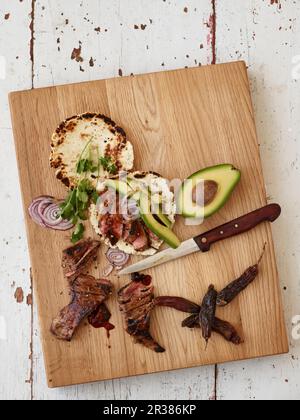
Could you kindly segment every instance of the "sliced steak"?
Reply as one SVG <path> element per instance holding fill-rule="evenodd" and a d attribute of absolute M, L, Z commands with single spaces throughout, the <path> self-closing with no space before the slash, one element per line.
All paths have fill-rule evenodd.
<path fill-rule="evenodd" d="M 139 220 L 135 220 L 127 223 L 125 227 L 124 232 L 123 239 L 128 243 L 132 245 L 136 251 L 143 251 L 149 248 L 149 237 L 144 228 L 143 224 Z"/>
<path fill-rule="evenodd" d="M 84 271 L 86 267 L 92 259 L 96 257 L 98 250 L 100 246 L 100 242 L 89 239 L 80 242 L 74 246 L 68 248 L 63 251 L 62 262 L 62 266 L 64 274 L 68 280 L 70 284 Z"/>
<path fill-rule="evenodd" d="M 109 239 L 112 246 L 116 245 L 118 241 L 122 238 L 123 232 L 123 219 L 121 215 L 117 214 L 106 214 L 101 216 L 99 223 L 99 227 L 102 235 L 103 235 Z"/>
<path fill-rule="evenodd" d="M 136 342 L 141 344 L 150 349 L 158 353 L 165 352 L 165 349 L 160 346 L 152 337 L 150 333 L 150 320 L 151 312 L 154 307 L 154 288 L 151 284 L 151 277 L 140 275 L 136 273 L 133 277 L 133 281 L 131 283 L 119 290 L 118 295 L 118 300 L 121 312 L 124 317 L 126 332 L 134 338 Z"/>
<path fill-rule="evenodd" d="M 51 331 L 56 337 L 62 340 L 71 341 L 76 329 L 84 318 L 94 313 L 109 296 L 112 292 L 113 287 L 111 283 L 107 280 L 102 279 L 98 280 L 91 276 L 85 275 L 80 275 L 73 283 L 71 286 L 71 303 L 60 311 L 57 317 L 52 321 Z"/>

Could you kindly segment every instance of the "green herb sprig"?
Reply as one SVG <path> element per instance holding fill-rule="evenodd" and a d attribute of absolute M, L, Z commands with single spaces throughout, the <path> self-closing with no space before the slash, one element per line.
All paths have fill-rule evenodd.
<path fill-rule="evenodd" d="M 79 221 L 84 221 L 88 219 L 88 210 L 90 201 L 96 202 L 98 198 L 97 192 L 96 191 L 91 184 L 89 180 L 83 178 L 78 184 L 69 194 L 67 198 L 60 206 L 61 213 L 60 214 L 63 219 L 71 221 L 75 226 L 76 224 L 75 230 L 72 236 L 72 242 L 75 243 L 83 238 L 84 230 L 84 225 Z"/>
<path fill-rule="evenodd" d="M 92 202 L 96 203 L 98 199 L 98 195 L 96 190 L 91 183 L 89 179 L 87 179 L 87 174 L 98 172 L 98 179 L 100 176 L 100 169 L 101 167 L 111 174 L 115 175 L 118 171 L 117 167 L 113 162 L 111 157 L 99 157 L 99 150 L 98 148 L 97 164 L 95 165 L 91 155 L 91 147 L 92 138 L 85 146 L 80 156 L 76 165 L 76 173 L 82 176 L 76 187 L 71 190 L 66 199 L 60 206 L 60 216 L 65 220 L 71 221 L 75 225 L 75 229 L 70 240 L 75 244 L 83 238 L 85 229 L 82 221 L 88 220 L 88 209 L 91 201 Z"/>
<path fill-rule="evenodd" d="M 116 165 L 113 162 L 111 157 L 100 157 L 99 162 L 102 167 L 111 174 L 115 175 L 116 174 L 118 170 Z"/>

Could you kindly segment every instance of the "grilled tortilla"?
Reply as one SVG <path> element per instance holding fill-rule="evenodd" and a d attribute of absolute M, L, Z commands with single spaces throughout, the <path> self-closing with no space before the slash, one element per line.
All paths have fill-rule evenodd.
<path fill-rule="evenodd" d="M 132 144 L 127 140 L 125 131 L 116 125 L 111 119 L 102 115 L 93 113 L 87 113 L 69 118 L 60 124 L 53 135 L 51 145 L 50 166 L 56 169 L 56 177 L 64 183 L 68 188 L 72 188 L 77 185 L 79 177 L 76 170 L 77 164 L 81 157 L 83 151 L 88 148 L 89 156 L 96 165 L 100 157 L 106 158 L 116 168 L 117 172 L 132 170 L 134 161 L 134 154 Z M 110 177 L 112 174 L 102 166 L 101 166 L 98 174 L 98 169 L 93 173 L 88 173 L 87 177 L 96 188 L 97 179 Z"/>
<path fill-rule="evenodd" d="M 133 223 L 123 218 L 122 212 L 116 209 L 114 215 L 106 214 L 110 199 L 116 201 L 113 190 L 111 193 L 105 188 L 105 181 L 99 183 L 97 189 L 100 195 L 97 205 L 92 204 L 90 208 L 90 221 L 95 231 L 106 245 L 113 248 L 117 248 L 128 254 L 146 256 L 154 255 L 159 249 L 164 242 L 150 231 L 143 223 L 139 216 Z M 129 174 L 127 179 L 134 190 L 136 192 L 150 188 L 155 198 L 163 203 L 164 212 L 172 223 L 175 221 L 176 207 L 174 200 L 174 195 L 170 190 L 167 180 L 156 174 L 149 172 L 134 172 Z"/>

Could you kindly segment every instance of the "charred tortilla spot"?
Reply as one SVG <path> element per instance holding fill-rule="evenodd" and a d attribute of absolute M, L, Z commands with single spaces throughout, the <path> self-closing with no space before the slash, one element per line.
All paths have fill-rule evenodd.
<path fill-rule="evenodd" d="M 155 176 L 160 177 L 162 176 L 158 173 L 153 171 L 149 171 L 149 173 L 153 174 Z"/>
<path fill-rule="evenodd" d="M 145 178 L 146 174 L 146 172 L 142 172 L 140 173 L 134 174 L 134 178 L 139 179 Z"/>
<path fill-rule="evenodd" d="M 94 113 L 86 113 L 81 115 L 82 119 L 92 119 L 97 116 L 96 115 L 95 113 Z"/>
<path fill-rule="evenodd" d="M 69 188 L 70 186 L 70 182 L 69 178 L 64 178 L 61 180 L 65 186 Z"/>
<path fill-rule="evenodd" d="M 70 121 L 66 126 L 66 130 L 70 131 L 74 131 L 75 127 L 76 128 L 77 125 L 78 124 L 73 121 Z"/>
<path fill-rule="evenodd" d="M 77 116 L 75 115 L 71 117 L 70 117 L 65 120 L 65 124 L 66 123 L 77 118 Z"/>
<path fill-rule="evenodd" d="M 126 138 L 126 132 L 121 127 L 117 126 L 115 128 L 118 133 L 122 135 L 120 136 L 122 136 Z"/>
<path fill-rule="evenodd" d="M 62 180 L 63 179 L 63 175 L 61 171 L 59 171 L 56 173 L 56 177 L 58 180 Z"/>
<path fill-rule="evenodd" d="M 61 160 L 57 159 L 54 161 L 50 161 L 51 167 L 55 168 L 55 169 L 59 168 L 61 164 Z"/>

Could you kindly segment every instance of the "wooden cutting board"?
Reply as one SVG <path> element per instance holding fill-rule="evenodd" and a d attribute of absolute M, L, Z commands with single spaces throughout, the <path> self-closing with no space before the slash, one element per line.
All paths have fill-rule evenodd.
<path fill-rule="evenodd" d="M 201 168 L 221 163 L 232 163 L 242 170 L 242 181 L 225 207 L 201 226 L 185 226 L 183 220 L 179 219 L 175 229 L 182 241 L 266 204 L 266 196 L 246 67 L 244 62 L 175 71 L 12 93 L 10 101 L 33 272 L 35 296 L 37 300 L 48 381 L 50 387 L 54 387 L 238 360 L 289 352 L 270 224 L 265 224 L 248 233 L 217 245 L 206 255 L 198 254 L 149 271 L 153 278 L 157 295 L 178 295 L 199 303 L 211 282 L 219 289 L 237 277 L 249 266 L 256 262 L 266 241 L 268 245 L 257 281 L 233 303 L 225 309 L 218 309 L 218 315 L 234 324 L 245 340 L 245 345 L 235 346 L 214 335 L 206 351 L 200 332 L 180 328 L 185 315 L 166 308 L 156 309 L 152 318 L 152 335 L 168 350 L 163 354 L 156 354 L 134 343 L 124 330 L 114 294 L 108 303 L 116 328 L 108 339 L 104 330 L 96 330 L 84 323 L 71 343 L 60 342 L 48 332 L 53 318 L 69 301 L 66 281 L 63 276 L 61 266 L 61 251 L 69 245 L 69 233 L 59 233 L 40 228 L 29 219 L 27 209 L 32 199 L 43 194 L 65 197 L 67 191 L 55 178 L 53 170 L 49 166 L 50 138 L 58 123 L 67 117 L 88 111 L 106 114 L 124 128 L 135 149 L 135 168 L 139 170 L 153 170 L 170 179 L 177 178 L 183 179 Z M 91 272 L 99 276 L 106 263 L 103 245 L 98 260 Z M 130 279 L 111 276 L 116 291 Z"/>

